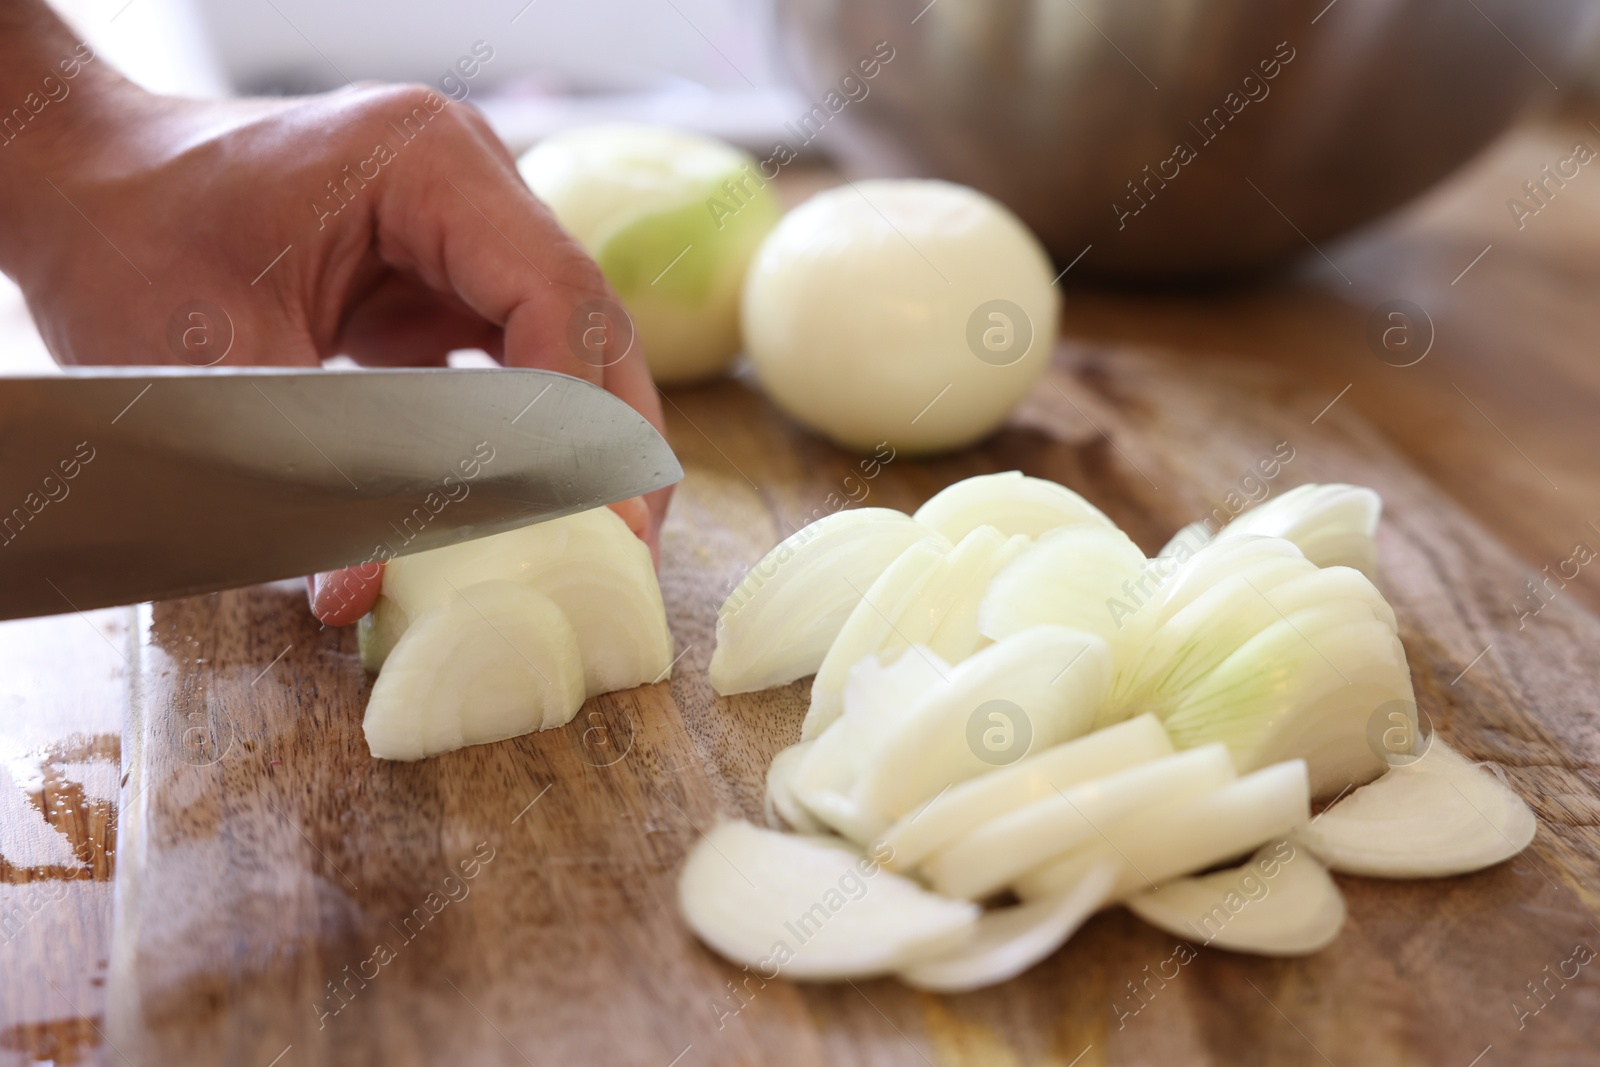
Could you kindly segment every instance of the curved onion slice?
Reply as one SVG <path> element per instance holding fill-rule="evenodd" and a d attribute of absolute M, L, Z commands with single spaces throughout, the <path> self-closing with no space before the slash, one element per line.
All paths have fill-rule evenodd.
<path fill-rule="evenodd" d="M 911 517 L 955 543 L 981 525 L 993 526 L 1006 535 L 1023 535 L 1033 538 L 1057 527 L 1088 523 L 1115 528 L 1105 515 L 1077 493 L 1052 481 L 1022 475 L 1018 470 L 966 478 L 947 487 L 925 502 Z"/>
<path fill-rule="evenodd" d="M 1154 605 L 1155 625 L 1164 623 L 1207 591 L 1226 579 L 1239 574 L 1257 574 L 1274 559 L 1300 560 L 1304 558 L 1297 546 L 1281 538 L 1240 537 L 1227 541 L 1212 541 L 1191 556 L 1158 557 L 1158 561 L 1166 565 L 1159 596 Z"/>
<path fill-rule="evenodd" d="M 785 684 L 815 672 L 864 592 L 910 546 L 928 536 L 927 529 L 902 513 L 885 507 L 840 511 L 815 521 L 784 540 L 750 568 L 719 610 L 715 649 L 709 669 L 713 690 L 724 695 L 754 691 Z"/>
<path fill-rule="evenodd" d="M 811 742 L 790 780 L 790 789 L 802 805 L 825 823 L 861 844 L 871 840 L 887 820 L 861 807 L 854 797 L 854 784 L 875 757 L 884 736 L 914 709 L 919 699 L 951 675 L 953 669 L 924 647 L 916 646 L 885 666 L 877 656 L 868 656 L 851 670 L 846 684 L 841 717 Z"/>
<path fill-rule="evenodd" d="M 1135 813 L 1192 801 L 1235 779 L 1234 766 L 1225 746 L 1218 744 L 1180 752 L 1057 792 L 976 828 L 923 864 L 932 886 L 947 896 L 974 899 L 990 895 L 1028 871 L 1089 841 L 1103 844 L 1099 828 L 1111 826 Z"/>
<path fill-rule="evenodd" d="M 584 700 L 583 668 L 577 639 L 563 612 L 546 596 L 519 583 L 492 580 L 463 587 L 452 600 L 423 612 L 399 639 L 373 686 L 362 725 L 372 755 L 377 758 L 409 760 L 565 724 L 574 716 Z"/>
<path fill-rule="evenodd" d="M 1112 663 L 1109 648 L 1098 637 L 1062 627 L 1039 627 L 1013 635 L 973 654 L 924 691 L 909 710 L 882 733 L 856 781 L 854 793 L 860 806 L 880 816 L 884 824 L 909 812 L 946 788 L 994 770 L 998 763 L 1012 757 L 1010 750 L 980 754 L 971 732 L 975 715 L 984 729 L 992 725 L 1006 732 L 1007 748 L 1020 744 L 1016 759 L 1087 732 L 1109 687 Z M 982 710 L 996 700 L 1010 706 Z M 988 735 L 984 732 L 976 741 L 980 747 Z"/>
<path fill-rule="evenodd" d="M 1160 610 L 1168 605 L 1151 606 L 1151 622 L 1157 622 L 1137 648 L 1129 649 L 1117 678 L 1113 707 L 1167 712 L 1184 692 L 1262 629 L 1282 618 L 1273 596 L 1278 586 L 1298 577 L 1318 574 L 1317 568 L 1301 556 L 1262 556 L 1250 566 L 1217 581 L 1174 612 Z"/>
<path fill-rule="evenodd" d="M 1343 567 L 1320 569 L 1303 558 L 1280 556 L 1260 558 L 1255 565 L 1222 579 L 1161 623 L 1119 672 L 1114 702 L 1117 707 L 1168 713 L 1196 683 L 1262 630 L 1302 610 L 1320 605 L 1352 602 L 1363 604 L 1391 634 L 1395 629 L 1395 615 L 1370 581 L 1357 571 Z"/>
<path fill-rule="evenodd" d="M 985 636 L 995 640 L 1038 625 L 1069 626 L 1104 638 L 1117 650 L 1136 644 L 1143 636 L 1139 625 L 1128 626 L 1128 617 L 1140 624 L 1144 617 L 1130 605 L 1124 614 L 1122 607 L 1142 577 L 1149 585 L 1148 562 L 1141 551 L 1116 527 L 1082 524 L 1048 532 L 996 575 L 984 595 L 978 611 L 978 628 Z"/>
<path fill-rule="evenodd" d="M 766 780 L 765 808 L 770 823 L 780 819 L 793 829 L 802 833 L 825 833 L 827 828 L 806 810 L 792 791 L 792 778 L 813 743 L 803 741 L 785 748 L 776 754 L 768 769 Z"/>
<path fill-rule="evenodd" d="M 1091 870 L 1076 887 L 1064 895 L 988 911 L 979 918 L 974 936 L 949 954 L 915 963 L 899 971 L 899 977 L 909 985 L 926 990 L 949 993 L 963 992 L 1006 981 L 1034 966 L 1066 942 L 1103 903 L 1115 880 L 1116 866 L 1107 862 Z"/>
<path fill-rule="evenodd" d="M 382 592 L 413 621 L 431 608 L 456 598 L 457 590 L 481 581 L 508 580 L 524 584 L 547 596 L 562 610 L 578 638 L 589 696 L 659 681 L 672 666 L 673 644 L 650 551 L 609 508 L 600 508 L 393 560 L 386 564 Z"/>
<path fill-rule="evenodd" d="M 1290 613 L 1252 637 L 1179 697 L 1175 708 L 1163 718 L 1167 729 L 1178 747 L 1218 741 L 1227 742 L 1241 771 L 1248 771 L 1290 755 L 1308 760 L 1314 795 L 1322 795 L 1374 778 L 1385 768 L 1381 758 L 1369 745 L 1365 731 L 1372 716 L 1389 703 L 1414 715 L 1414 700 L 1404 651 L 1395 634 L 1360 601 L 1332 601 Z"/>
<path fill-rule="evenodd" d="M 941 538 L 924 538 L 907 549 L 889 565 L 858 600 L 818 669 L 818 677 L 814 679 L 812 699 L 802 726 L 802 739 L 811 739 L 820 735 L 842 712 L 842 687 L 850 669 L 863 659 L 880 651 L 894 634 L 894 621 L 937 572 L 947 551 Z M 831 695 L 823 708 L 818 702 L 815 689 L 825 679 Z"/>
<path fill-rule="evenodd" d="M 1247 535 L 1279 536 L 1295 543 L 1313 563 L 1319 566 L 1349 566 L 1373 578 L 1376 570 L 1375 532 L 1381 515 L 1381 497 L 1370 488 L 1336 483 L 1301 485 L 1239 515 L 1217 533 L 1218 540 Z"/>
<path fill-rule="evenodd" d="M 1536 831 L 1536 819 L 1524 801 L 1485 767 L 1471 762 L 1435 735 L 1425 753 L 1413 762 L 1396 765 L 1375 782 L 1359 788 L 1295 832 L 1295 840 L 1307 847 L 1333 870 L 1376 877 L 1443 877 L 1478 870 L 1510 858 L 1531 843 Z"/>
<path fill-rule="evenodd" d="M 1198 520 L 1179 529 L 1157 554 L 1157 559 L 1171 559 L 1176 564 L 1180 564 L 1209 543 L 1212 537 L 1208 523 L 1202 520 Z"/>
<path fill-rule="evenodd" d="M 1104 861 L 1119 861 L 1119 877 L 1111 898 L 1119 900 L 1240 855 L 1288 832 L 1309 817 L 1309 786 L 1304 761 L 1293 760 L 1245 775 L 1200 798 L 1149 808 L 1104 829 L 1104 838 L 1086 845 L 1017 879 L 1013 888 L 1026 900 L 1062 893 L 1078 883 L 1095 864 Z"/>
<path fill-rule="evenodd" d="M 1157 717 L 1146 714 L 1047 749 L 1010 766 L 960 783 L 901 819 L 884 834 L 880 842 L 887 855 L 885 862 L 898 870 L 914 869 L 928 856 L 984 823 L 1063 789 L 1171 754 L 1173 747 Z"/>
<path fill-rule="evenodd" d="M 1343 896 L 1327 871 L 1307 850 L 1298 850 L 1286 839 L 1267 844 L 1243 866 L 1176 881 L 1125 901 L 1128 908 L 1145 921 L 1174 935 L 1214 947 L 1272 956 L 1295 956 L 1316 953 L 1333 941 L 1347 917 Z"/>
<path fill-rule="evenodd" d="M 957 946 L 973 934 L 979 912 L 977 906 L 932 895 L 911 880 L 881 869 L 877 862 L 836 839 L 816 838 L 761 829 L 741 821 L 718 824 L 693 850 L 679 879 L 679 906 L 687 922 L 704 942 L 728 959 L 756 968 L 767 979 L 780 972 L 791 979 L 835 979 L 883 974 Z"/>
<path fill-rule="evenodd" d="M 810 707 L 802 726 L 802 738 L 814 737 L 840 714 L 844 682 L 850 668 L 869 655 L 897 652 L 912 645 L 925 645 L 949 663 L 961 660 L 977 648 L 982 639 L 976 628 L 976 606 L 996 571 L 1025 548 L 1028 540 L 1021 536 L 1007 537 L 991 527 L 979 527 L 945 554 L 917 554 L 929 544 L 920 541 L 893 563 L 858 603 L 818 669 L 812 686 Z"/>

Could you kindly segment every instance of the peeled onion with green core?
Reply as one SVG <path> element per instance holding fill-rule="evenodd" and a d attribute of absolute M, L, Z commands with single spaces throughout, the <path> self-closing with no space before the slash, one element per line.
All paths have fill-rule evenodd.
<path fill-rule="evenodd" d="M 710 664 L 710 680 L 716 693 L 727 695 L 769 688 L 815 673 L 861 596 L 900 555 L 917 541 L 937 535 L 901 512 L 881 507 L 840 511 L 813 522 L 791 535 L 753 565 L 719 610 L 716 648 Z"/>
<path fill-rule="evenodd" d="M 1318 952 L 1336 938 L 1346 918 L 1345 900 L 1325 868 L 1304 848 L 1296 849 L 1288 840 L 1269 842 L 1242 866 L 1175 881 L 1126 901 L 1127 907 L 1143 920 L 1174 935 L 1210 947 L 1271 956 L 1299 956 Z"/>
<path fill-rule="evenodd" d="M 793 418 L 846 448 L 865 451 L 885 439 L 902 452 L 935 452 L 965 447 L 997 429 L 1046 369 L 1055 342 L 1059 301 L 1050 260 L 1039 242 L 1008 209 L 970 188 L 930 179 L 857 181 L 819 194 L 788 213 L 761 245 L 747 275 L 742 311 L 745 342 L 758 379 L 774 403 Z"/>
<path fill-rule="evenodd" d="M 1333 870 L 1374 877 L 1405 878 L 1450 876 L 1478 870 L 1509 858 L 1528 846 L 1536 832 L 1536 819 L 1526 803 L 1485 766 L 1472 763 L 1435 735 L 1421 756 L 1409 762 L 1396 762 L 1381 778 L 1350 793 L 1295 833 L 1295 841 L 1312 851 Z"/>
<path fill-rule="evenodd" d="M 886 974 L 957 947 L 974 934 L 980 910 L 975 905 L 930 894 L 912 880 L 882 869 L 879 860 L 837 840 L 777 832 L 733 821 L 720 823 L 692 850 L 678 884 L 680 912 L 700 939 L 725 957 L 756 970 L 765 981 L 780 976 L 800 980 L 846 979 Z"/>
<path fill-rule="evenodd" d="M 752 157 L 720 141 L 697 134 L 650 126 L 602 125 L 553 135 L 522 156 L 517 167 L 531 189 L 595 260 L 628 311 L 652 374 L 658 383 L 685 382 L 722 372 L 740 349 L 739 302 L 745 274 L 753 254 L 782 212 Z M 602 318 L 595 321 L 598 328 L 618 328 Z"/>

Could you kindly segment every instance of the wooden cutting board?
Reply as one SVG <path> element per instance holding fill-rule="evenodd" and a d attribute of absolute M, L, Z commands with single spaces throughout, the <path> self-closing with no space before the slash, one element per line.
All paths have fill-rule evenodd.
<path fill-rule="evenodd" d="M 1066 348 L 1009 427 L 976 451 L 925 463 L 900 455 L 868 480 L 853 458 L 799 432 L 740 380 L 668 394 L 670 430 L 686 471 L 663 538 L 662 586 L 681 657 L 669 682 L 591 701 L 568 728 L 406 764 L 370 760 L 359 727 L 368 687 L 351 632 L 319 629 L 297 588 L 274 586 L 156 605 L 142 620 L 125 757 L 108 1034 L 119 1055 L 137 1064 L 603 1064 L 686 1067 L 704 1064 L 1275 1064 L 1591 1064 L 1600 1027 L 1600 960 L 1573 971 L 1576 945 L 1600 951 L 1600 847 L 1594 681 L 1600 674 L 1600 622 L 1567 597 L 1520 621 L 1526 569 L 1354 414 L 1268 368 L 1122 348 Z M 1172 978 L 1176 941 L 1116 909 L 1093 919 L 1065 949 L 1018 980 L 975 994 L 941 998 L 884 981 L 825 986 L 754 982 L 698 945 L 675 914 L 676 876 L 687 851 L 721 815 L 761 819 L 764 768 L 773 753 L 797 738 L 808 685 L 719 699 L 706 682 L 717 605 L 745 568 L 790 530 L 851 501 L 910 510 L 947 483 L 982 472 L 1016 468 L 1078 489 L 1153 553 L 1177 528 L 1219 506 L 1283 442 L 1294 451 L 1272 489 L 1313 480 L 1372 484 L 1385 498 L 1379 583 L 1397 609 L 1421 707 L 1438 731 L 1472 757 L 1497 762 L 1540 817 L 1535 844 L 1517 859 L 1477 875 L 1424 883 L 1342 878 L 1350 921 L 1333 946 L 1310 959 L 1272 960 L 1203 949 Z"/>

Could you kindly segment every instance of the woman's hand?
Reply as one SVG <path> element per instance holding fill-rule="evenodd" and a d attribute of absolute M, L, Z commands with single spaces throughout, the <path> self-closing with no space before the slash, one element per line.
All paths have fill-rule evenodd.
<path fill-rule="evenodd" d="M 70 90 L 0 151 L 0 265 L 18 281 L 51 352 L 62 363 L 314 366 L 340 352 L 373 366 L 439 366 L 451 349 L 481 347 L 508 365 L 556 370 L 602 384 L 663 429 L 658 397 L 638 349 L 613 364 L 568 347 L 568 324 L 585 302 L 615 298 L 595 264 L 525 187 L 508 152 L 476 111 L 420 86 L 361 87 L 303 99 L 199 102 L 151 96 L 91 59 L 69 84 Z M 377 598 L 381 567 L 317 577 L 312 609 L 331 626 L 354 622 Z M 0 63 L 15 55 L 16 33 L 33 35 L 27 51 L 43 76 L 78 45 L 56 27 L 0 26 Z M 616 507 L 655 551 L 668 490 Z M 211 306 L 198 330 L 190 313 L 199 301 Z M 27 84 L 30 71 L 14 69 L 2 82 Z"/>

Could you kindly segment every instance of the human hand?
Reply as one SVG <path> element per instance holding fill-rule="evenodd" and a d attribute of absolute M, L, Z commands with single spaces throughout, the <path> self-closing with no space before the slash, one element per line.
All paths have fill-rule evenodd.
<path fill-rule="evenodd" d="M 660 402 L 638 349 L 607 367 L 568 348 L 567 325 L 582 303 L 614 297 L 596 265 L 525 187 L 508 152 L 476 111 L 420 86 L 364 87 L 301 99 L 197 102 L 151 96 L 103 69 L 103 65 L 22 137 L 1 149 L 0 266 L 17 279 L 50 350 L 62 363 L 318 366 L 324 357 L 344 352 L 367 366 L 439 366 L 451 349 L 480 347 L 506 364 L 560 371 L 603 385 L 663 429 Z M 352 623 L 368 610 L 380 591 L 381 567 L 374 565 L 316 578 L 312 610 L 330 626 Z M 669 490 L 613 506 L 655 551 Z M 177 314 L 199 300 L 224 311 L 228 335 L 169 329 Z"/>

